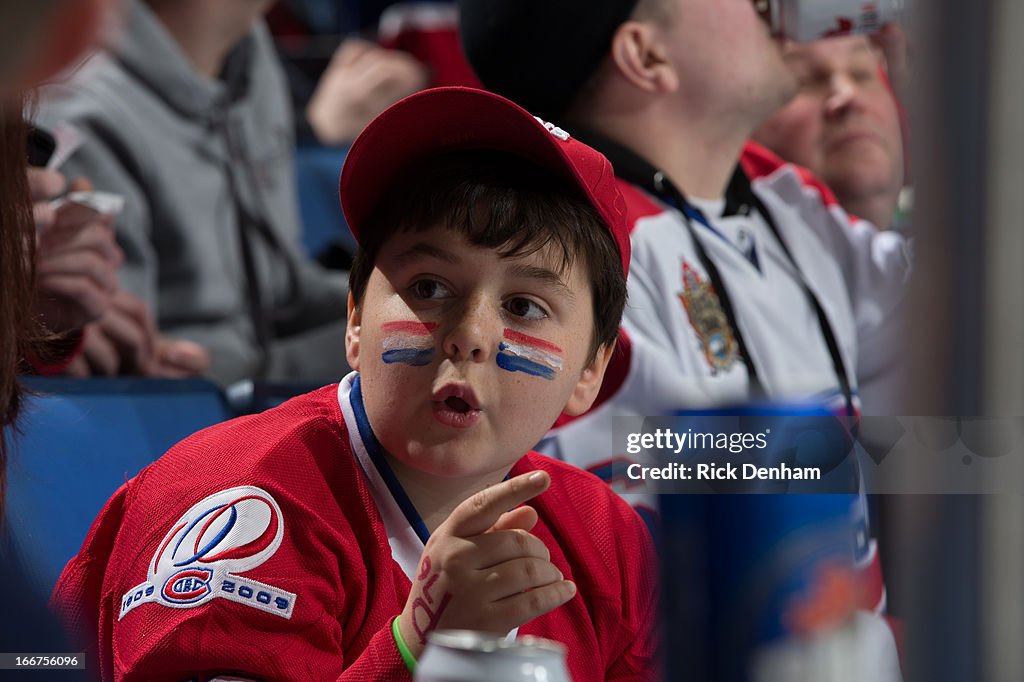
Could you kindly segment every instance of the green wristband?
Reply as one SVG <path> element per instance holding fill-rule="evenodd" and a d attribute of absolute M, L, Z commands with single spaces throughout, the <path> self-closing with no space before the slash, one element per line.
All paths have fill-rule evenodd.
<path fill-rule="evenodd" d="M 399 625 L 399 617 L 396 616 L 392 622 L 392 634 L 398 650 L 410 674 L 414 675 L 417 662 L 416 658 L 410 650 L 404 640 L 401 633 Z"/>

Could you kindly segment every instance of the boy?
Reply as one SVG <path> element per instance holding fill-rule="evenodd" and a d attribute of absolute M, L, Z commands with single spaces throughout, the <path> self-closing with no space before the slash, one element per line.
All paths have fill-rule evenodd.
<path fill-rule="evenodd" d="M 361 249 L 352 271 L 346 351 L 354 372 L 342 381 L 256 416 L 226 422 L 189 438 L 115 493 L 56 587 L 53 600 L 70 621 L 90 632 L 104 679 L 208 679 L 217 675 L 279 679 L 399 680 L 407 678 L 433 628 L 462 628 L 543 636 L 565 643 L 573 680 L 650 680 L 656 596 L 651 540 L 637 515 L 592 475 L 528 451 L 562 411 L 583 413 L 595 399 L 613 346 L 624 301 L 629 248 L 622 201 L 605 158 L 503 98 L 472 89 L 446 88 L 413 95 L 379 116 L 352 145 L 341 178 L 342 206 Z"/>

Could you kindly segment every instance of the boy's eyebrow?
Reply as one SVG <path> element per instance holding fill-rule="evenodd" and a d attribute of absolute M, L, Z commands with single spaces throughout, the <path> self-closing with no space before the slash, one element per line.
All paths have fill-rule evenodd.
<path fill-rule="evenodd" d="M 396 265 L 403 266 L 424 257 L 434 258 L 453 265 L 458 265 L 461 261 L 455 253 L 434 245 L 424 242 L 418 242 L 395 257 Z M 576 295 L 557 272 L 548 268 L 532 265 L 517 264 L 512 266 L 511 272 L 515 277 L 538 280 L 562 290 L 563 294 L 571 300 L 576 300 Z"/>
<path fill-rule="evenodd" d="M 434 258 L 454 265 L 460 262 L 458 256 L 454 253 L 445 249 L 423 242 L 418 242 L 408 249 L 397 255 L 395 259 L 398 265 L 405 265 L 424 257 Z"/>
<path fill-rule="evenodd" d="M 570 288 L 559 274 L 552 270 L 543 267 L 531 265 L 514 265 L 511 270 L 512 274 L 517 277 L 531 279 L 539 280 L 545 283 L 556 287 L 562 291 L 565 296 L 571 300 L 575 300 L 576 297 L 574 291 Z"/>

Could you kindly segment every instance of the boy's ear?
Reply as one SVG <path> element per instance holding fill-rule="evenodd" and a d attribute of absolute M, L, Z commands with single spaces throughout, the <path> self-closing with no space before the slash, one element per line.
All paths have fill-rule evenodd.
<path fill-rule="evenodd" d="M 590 408 L 597 396 L 600 390 L 605 372 L 615 348 L 615 343 L 603 345 L 598 348 L 594 358 L 589 365 L 585 367 L 563 411 L 570 416 L 578 416 Z"/>
<path fill-rule="evenodd" d="M 348 298 L 348 319 L 345 337 L 346 353 L 346 358 L 350 367 L 354 370 L 359 371 L 359 359 L 361 324 L 361 311 L 350 291 Z"/>
<path fill-rule="evenodd" d="M 620 25 L 613 36 L 610 53 L 611 60 L 620 75 L 640 90 L 653 94 L 672 92 L 678 89 L 679 84 L 675 66 L 672 62 L 661 34 L 652 23 L 637 21 L 628 21 Z"/>

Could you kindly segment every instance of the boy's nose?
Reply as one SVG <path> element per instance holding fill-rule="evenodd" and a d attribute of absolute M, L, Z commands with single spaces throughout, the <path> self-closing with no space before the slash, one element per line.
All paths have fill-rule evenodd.
<path fill-rule="evenodd" d="M 501 321 L 496 313 L 490 310 L 491 306 L 482 300 L 475 300 L 468 303 L 445 337 L 444 342 L 444 352 L 451 360 L 467 360 L 478 362 L 486 361 L 494 352 L 495 347 L 499 342 L 501 335 Z"/>

